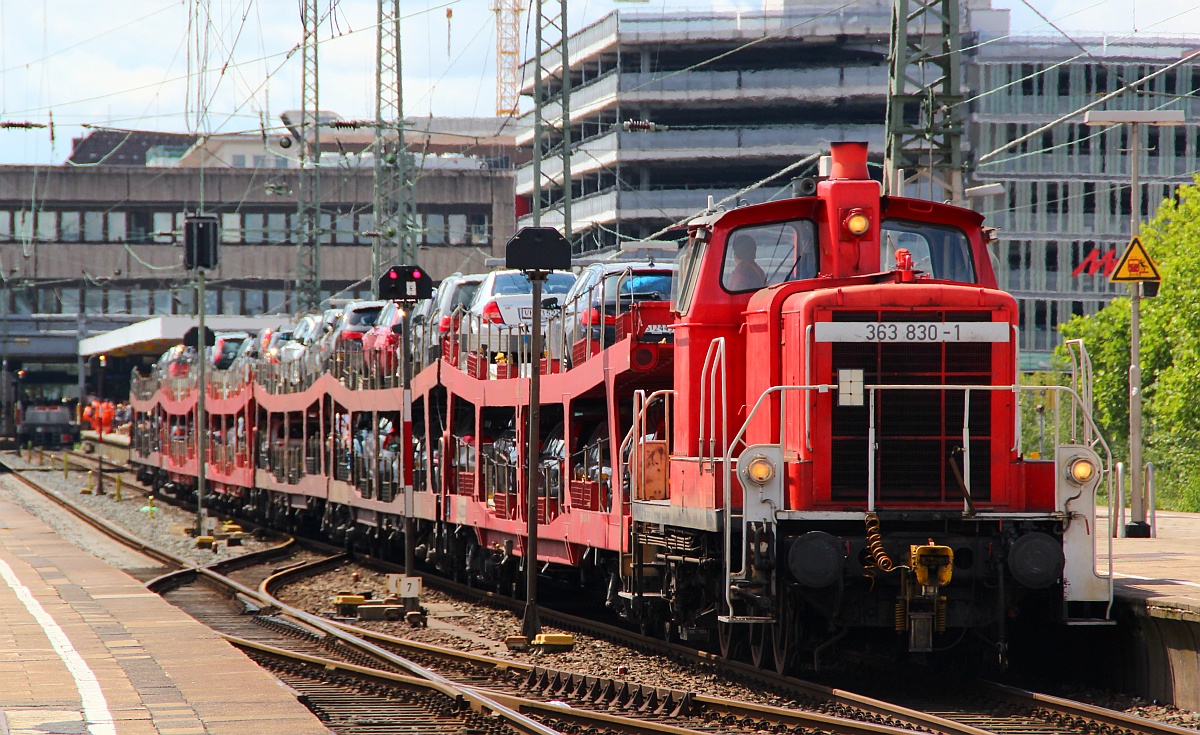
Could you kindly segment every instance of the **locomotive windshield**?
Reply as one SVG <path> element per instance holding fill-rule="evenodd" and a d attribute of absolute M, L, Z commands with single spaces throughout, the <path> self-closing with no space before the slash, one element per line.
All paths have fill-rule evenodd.
<path fill-rule="evenodd" d="M 710 233 L 706 230 L 701 230 L 690 236 L 687 244 L 681 248 L 675 259 L 677 277 L 673 279 L 670 299 L 672 310 L 678 313 L 686 313 L 689 309 L 700 264 L 703 260 L 703 253 Z"/>
<path fill-rule="evenodd" d="M 816 278 L 818 271 L 815 224 L 812 220 L 800 219 L 785 222 L 744 227 L 731 232 L 727 238 L 721 282 L 723 287 L 731 293 L 743 293 L 789 281 Z"/>
<path fill-rule="evenodd" d="M 900 249 L 906 249 L 911 253 L 914 269 L 940 280 L 975 283 L 976 279 L 971 254 L 970 243 L 965 233 L 954 227 L 940 226 L 922 222 L 888 219 L 881 222 L 881 242 L 880 265 L 881 272 L 895 268 L 895 252 Z"/>

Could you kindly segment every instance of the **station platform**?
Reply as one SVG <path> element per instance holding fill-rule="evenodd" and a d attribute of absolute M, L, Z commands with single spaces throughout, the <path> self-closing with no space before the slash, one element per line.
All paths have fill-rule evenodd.
<path fill-rule="evenodd" d="M 41 521 L 13 503 L 0 500 L 0 735 L 328 735 L 330 731 L 274 678 L 204 626 L 148 590 L 141 583 L 63 539 Z"/>
<path fill-rule="evenodd" d="M 1139 608 L 1148 616 L 1200 622 L 1200 514 L 1159 511 L 1157 515 L 1157 538 L 1113 538 L 1114 595 L 1121 601 Z M 1102 539 L 1098 566 L 1103 569 L 1107 566 L 1107 548 Z M 1107 517 L 1097 517 L 1097 533 L 1104 534 L 1108 532 Z"/>

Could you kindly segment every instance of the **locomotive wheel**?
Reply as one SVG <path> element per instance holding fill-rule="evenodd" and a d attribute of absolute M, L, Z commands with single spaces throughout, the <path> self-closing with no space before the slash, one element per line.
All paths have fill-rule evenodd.
<path fill-rule="evenodd" d="M 795 635 L 794 614 L 788 601 L 784 599 L 778 619 L 771 627 L 772 651 L 776 672 L 781 675 L 786 674 L 791 664 L 793 656 L 791 650 Z"/>
<path fill-rule="evenodd" d="M 727 660 L 735 660 L 741 657 L 744 648 L 745 636 L 741 626 L 729 623 L 718 622 L 717 627 L 718 640 L 721 657 Z"/>
<path fill-rule="evenodd" d="M 773 645 L 770 626 L 764 623 L 754 623 L 749 626 L 749 643 L 751 662 L 755 668 L 767 668 L 771 667 Z"/>

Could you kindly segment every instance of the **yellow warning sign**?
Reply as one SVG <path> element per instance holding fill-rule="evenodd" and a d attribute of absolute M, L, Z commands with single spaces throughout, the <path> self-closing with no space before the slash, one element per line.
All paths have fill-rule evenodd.
<path fill-rule="evenodd" d="M 1139 237 L 1134 237 L 1118 262 L 1117 266 L 1109 277 L 1110 282 L 1147 282 L 1160 281 L 1161 277 L 1155 263 L 1142 243 Z"/>

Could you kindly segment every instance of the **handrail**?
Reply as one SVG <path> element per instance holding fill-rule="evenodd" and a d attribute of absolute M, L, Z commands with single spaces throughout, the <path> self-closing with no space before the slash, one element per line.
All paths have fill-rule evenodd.
<path fill-rule="evenodd" d="M 621 442 L 618 458 L 624 458 L 635 438 L 641 438 L 646 436 L 645 415 L 646 411 L 655 401 L 660 399 L 664 401 L 665 413 L 664 439 L 670 442 L 672 437 L 672 413 L 670 403 L 677 392 L 673 389 L 660 389 L 647 395 L 643 389 L 639 389 L 634 392 L 634 412 L 632 426 Z M 625 488 L 620 482 L 618 486 L 632 499 L 631 488 Z M 630 452 L 629 458 L 630 465 L 637 460 Z M 614 472 L 614 475 L 621 476 L 624 483 L 624 473 Z"/>
<path fill-rule="evenodd" d="M 708 405 L 716 400 L 718 366 L 720 371 L 720 390 L 722 433 L 722 443 L 727 442 L 728 417 L 727 398 L 726 343 L 724 336 L 711 341 L 702 367 L 700 382 L 700 414 L 699 443 L 701 463 L 710 459 L 715 464 L 716 407 Z"/>

